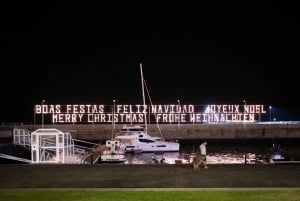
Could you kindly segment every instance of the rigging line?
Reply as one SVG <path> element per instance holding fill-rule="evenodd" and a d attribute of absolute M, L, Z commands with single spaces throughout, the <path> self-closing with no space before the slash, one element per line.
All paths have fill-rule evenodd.
<path fill-rule="evenodd" d="M 145 98 L 144 85 L 145 81 L 144 80 L 142 67 L 142 63 L 140 63 L 140 69 L 141 77 L 142 89 L 143 103 L 144 108 L 146 105 Z M 144 115 L 145 127 L 146 133 L 147 131 L 147 116 L 145 111 Z"/>
<path fill-rule="evenodd" d="M 153 105 L 152 102 L 148 88 L 146 82 L 144 78 L 143 79 L 144 85 L 148 96 L 151 107 Z M 162 137 L 163 137 L 162 132 L 157 119 L 156 115 L 154 115 L 155 119 L 159 132 L 161 136 Z"/>

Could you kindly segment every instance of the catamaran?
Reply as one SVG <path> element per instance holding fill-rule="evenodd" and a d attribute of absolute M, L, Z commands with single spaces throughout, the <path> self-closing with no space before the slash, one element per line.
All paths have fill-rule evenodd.
<path fill-rule="evenodd" d="M 143 126 L 139 125 L 131 126 L 124 126 L 121 130 L 116 136 L 115 139 L 119 141 L 125 152 L 131 152 L 135 153 L 146 152 L 178 152 L 180 147 L 180 146 L 179 142 L 173 141 L 168 141 L 166 140 L 162 137 L 152 137 L 152 136 L 148 134 L 147 127 L 147 116 L 148 115 L 144 114 L 144 119 L 145 125 Z M 143 100 L 144 108 L 146 108 L 144 86 L 145 81 L 143 77 L 142 64 L 140 64 L 142 87 Z"/>
<path fill-rule="evenodd" d="M 161 137 L 153 137 L 149 135 L 144 126 L 136 125 L 134 126 L 124 126 L 121 130 L 117 135 L 116 138 L 120 143 L 122 145 L 125 152 L 139 153 L 142 152 L 178 152 L 180 147 L 178 142 L 168 141 Z"/>

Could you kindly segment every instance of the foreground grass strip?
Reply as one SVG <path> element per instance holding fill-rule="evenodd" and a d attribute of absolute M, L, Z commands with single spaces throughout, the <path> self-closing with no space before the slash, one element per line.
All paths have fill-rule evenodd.
<path fill-rule="evenodd" d="M 65 190 L 44 190 L 0 190 L 0 196 L 1 200 L 10 201 L 62 201 L 103 201 L 154 201 L 164 201 L 168 200 L 177 201 L 187 201 L 191 200 L 212 201 L 256 201 L 260 200 L 269 201 L 300 201 L 300 190 L 268 190 L 264 191 L 260 190 L 250 190 L 242 191 L 244 190 L 234 191 L 227 190 L 213 191 L 97 191 Z"/>

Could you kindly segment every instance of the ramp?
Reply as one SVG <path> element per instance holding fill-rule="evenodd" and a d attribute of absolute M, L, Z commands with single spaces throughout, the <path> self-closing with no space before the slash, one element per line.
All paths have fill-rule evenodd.
<path fill-rule="evenodd" d="M 86 153 L 86 149 L 83 147 L 77 146 L 74 144 L 74 140 L 69 132 L 63 132 L 57 129 L 53 128 L 46 128 L 38 129 L 30 133 L 30 131 L 26 129 L 19 129 L 15 128 L 13 131 L 13 143 L 28 148 L 31 152 L 31 159 L 30 163 L 39 163 L 54 164 L 58 163 L 69 164 L 78 164 L 87 163 L 84 161 Z M 12 156 L 4 155 L 1 157 L 6 157 L 13 160 L 17 160 L 24 161 L 28 162 L 28 160 Z"/>
<path fill-rule="evenodd" d="M 31 163 L 31 160 L 26 159 L 18 157 L 5 154 L 0 153 L 0 158 L 8 159 L 18 161 L 27 163 Z"/>

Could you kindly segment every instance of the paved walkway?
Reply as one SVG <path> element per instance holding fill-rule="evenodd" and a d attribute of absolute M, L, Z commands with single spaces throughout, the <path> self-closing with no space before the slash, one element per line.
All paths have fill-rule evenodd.
<path fill-rule="evenodd" d="M 300 164 L 280 164 L 258 165 L 210 165 L 208 169 L 193 170 L 192 165 L 164 165 L 160 164 L 150 165 L 105 164 L 85 165 L 56 165 L 12 164 L 0 165 L 0 188 L 115 188 L 210 188 L 287 188 L 300 188 Z"/>

